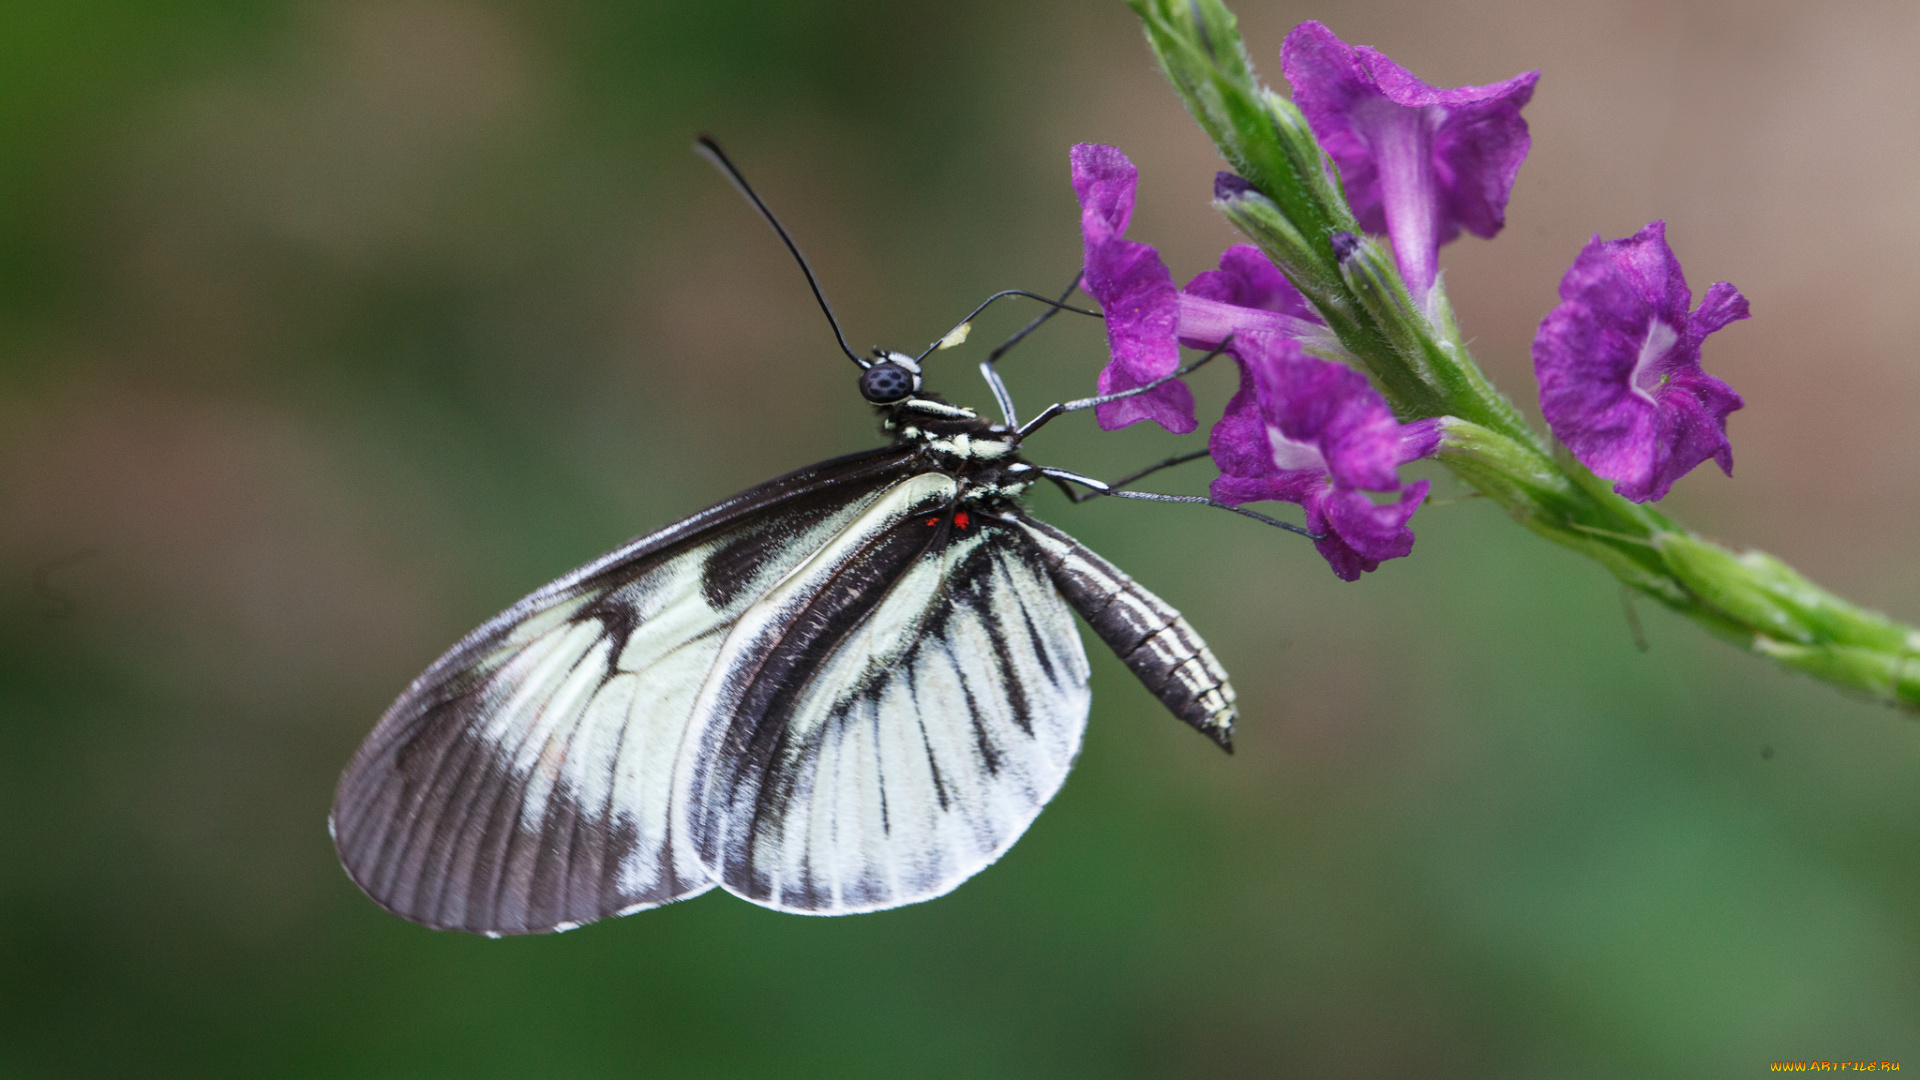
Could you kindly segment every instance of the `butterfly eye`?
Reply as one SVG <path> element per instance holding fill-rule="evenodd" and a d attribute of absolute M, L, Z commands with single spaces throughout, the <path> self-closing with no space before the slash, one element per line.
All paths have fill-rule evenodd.
<path fill-rule="evenodd" d="M 867 368 L 861 375 L 859 381 L 860 392 L 865 399 L 876 404 L 887 404 L 903 400 L 915 391 L 917 379 L 907 368 L 891 361 L 884 361 Z"/>

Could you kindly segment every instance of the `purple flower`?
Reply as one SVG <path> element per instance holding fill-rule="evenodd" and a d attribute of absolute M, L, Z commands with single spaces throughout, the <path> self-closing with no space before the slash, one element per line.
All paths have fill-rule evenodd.
<path fill-rule="evenodd" d="M 1178 291 L 1153 246 L 1123 239 L 1134 205 L 1138 169 L 1117 148 L 1096 144 L 1077 144 L 1071 151 L 1072 183 L 1080 204 L 1085 256 L 1085 288 L 1099 303 L 1105 316 L 1111 360 L 1098 376 L 1098 393 L 1107 394 L 1136 388 L 1172 373 L 1180 364 L 1175 332 L 1178 318 Z M 1184 383 L 1175 381 L 1152 391 L 1098 407 L 1095 413 L 1102 428 L 1112 430 L 1150 419 L 1174 433 L 1191 432 L 1197 425 L 1191 392 Z"/>
<path fill-rule="evenodd" d="M 1428 482 L 1400 483 L 1397 466 L 1432 454 L 1439 446 L 1440 430 L 1437 420 L 1401 425 L 1363 376 L 1342 365 L 1307 356 L 1294 339 L 1257 330 L 1238 334 L 1231 345 L 1243 368 L 1241 386 L 1210 435 L 1209 450 L 1223 473 L 1211 484 L 1213 497 L 1232 504 L 1271 499 L 1298 503 L 1305 509 L 1307 528 L 1324 536 L 1315 545 L 1340 579 L 1351 581 L 1388 559 L 1410 555 L 1415 536 L 1406 524 L 1427 494 Z M 1398 494 L 1398 501 L 1376 506 L 1367 491 Z"/>
<path fill-rule="evenodd" d="M 1403 276 L 1416 301 L 1424 302 L 1437 276 L 1437 249 L 1464 229 L 1489 238 L 1503 228 L 1505 207 L 1518 170 L 1531 144 L 1520 109 L 1529 101 L 1539 72 L 1529 72 L 1493 85 L 1442 90 L 1425 83 L 1374 49 L 1347 45 L 1322 24 L 1312 20 L 1293 29 L 1282 46 L 1282 64 L 1296 103 L 1339 170 L 1350 203 L 1362 228 L 1388 234 Z"/>
<path fill-rule="evenodd" d="M 1220 269 L 1200 274 L 1184 293 L 1174 287 L 1171 275 L 1152 246 L 1123 238 L 1134 204 L 1138 170 L 1119 149 L 1097 144 L 1079 144 L 1072 149 L 1073 186 L 1082 206 L 1086 290 L 1098 301 L 1105 316 L 1111 359 L 1098 378 L 1099 394 L 1130 390 L 1171 374 L 1179 365 L 1179 344 L 1211 349 L 1236 332 L 1253 329 L 1296 334 L 1326 331 L 1308 304 L 1263 254 L 1250 245 L 1236 245 L 1223 254 Z M 1112 430 L 1150 419 L 1174 433 L 1189 433 L 1197 427 L 1191 390 L 1177 380 L 1150 392 L 1096 407 L 1096 416 L 1102 428 Z"/>
<path fill-rule="evenodd" d="M 1680 265 L 1665 240 L 1663 221 L 1652 222 L 1633 237 L 1605 242 L 1597 234 L 1576 259 L 1560 284 L 1561 303 L 1542 320 L 1532 351 L 1543 412 L 1554 435 L 1592 472 L 1616 482 L 1614 491 L 1638 503 L 1664 498 L 1673 482 L 1710 457 L 1730 476 L 1733 459 L 1725 431 L 1726 415 L 1744 405 L 1741 397 L 1723 382 L 1703 372 L 1699 351 L 1706 336 L 1732 322 L 1749 317 L 1748 302 L 1730 283 L 1716 283 L 1707 292 L 1699 308 L 1689 313 L 1691 294 Z"/>
<path fill-rule="evenodd" d="M 1304 338 L 1329 351 L 1341 348 L 1310 305 L 1258 249 L 1241 243 L 1223 252 L 1218 269 L 1197 274 L 1185 290 L 1176 290 L 1154 247 L 1122 238 L 1132 210 L 1138 170 L 1114 147 L 1081 143 L 1072 152 L 1074 186 L 1081 203 L 1087 290 L 1099 301 L 1106 318 L 1111 357 L 1098 382 L 1101 394 L 1142 386 L 1177 369 L 1179 345 L 1211 349 L 1226 342 L 1241 368 L 1241 386 L 1210 435 L 1209 450 L 1222 472 L 1211 487 L 1216 498 L 1234 504 L 1267 499 L 1300 503 L 1319 549 L 1339 577 L 1353 581 L 1386 559 L 1409 555 L 1415 537 L 1406 525 L 1426 495 L 1428 483 L 1401 484 L 1397 466 L 1434 453 L 1441 437 L 1437 420 L 1402 426 L 1363 376 L 1343 365 L 1306 356 L 1299 341 Z M 1148 418 L 1179 434 L 1195 428 L 1192 396 L 1183 384 L 1171 383 L 1160 389 L 1097 407 L 1098 422 L 1109 431 Z M 1245 185 L 1238 177 L 1223 173 L 1216 180 L 1216 195 L 1224 198 Z M 1368 491 L 1399 495 L 1398 501 L 1376 506 Z"/>

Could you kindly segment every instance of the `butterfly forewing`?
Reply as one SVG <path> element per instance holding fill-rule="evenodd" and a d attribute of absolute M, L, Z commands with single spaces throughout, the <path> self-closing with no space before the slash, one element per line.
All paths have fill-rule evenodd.
<path fill-rule="evenodd" d="M 341 778 L 332 821 L 336 844 L 349 873 L 372 898 L 396 913 L 426 925 L 491 933 L 537 933 L 676 899 L 712 887 L 712 877 L 673 835 L 673 773 L 697 698 L 734 620 L 902 479 L 900 453 L 882 450 L 827 462 L 760 486 L 656 534 L 642 538 L 537 592 L 471 634 L 420 677 L 388 711 Z"/>
<path fill-rule="evenodd" d="M 746 612 L 730 632 L 701 698 L 681 775 L 688 783 L 688 830 L 701 860 L 731 892 L 774 908 L 823 914 L 872 910 L 924 900 L 950 890 L 1005 852 L 1058 789 L 1077 752 L 1089 706 L 1087 662 L 1071 615 L 1033 542 L 1017 525 L 985 515 L 951 512 L 957 483 L 943 474 L 925 474 L 889 490 L 807 563 Z"/>

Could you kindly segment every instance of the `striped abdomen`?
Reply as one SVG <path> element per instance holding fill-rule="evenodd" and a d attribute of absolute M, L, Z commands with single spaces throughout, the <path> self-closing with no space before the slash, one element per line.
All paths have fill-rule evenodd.
<path fill-rule="evenodd" d="M 1198 634 L 1179 613 L 1119 569 L 1061 531 L 1027 517 L 1023 522 L 1042 552 L 1052 579 L 1070 605 L 1089 622 L 1096 633 L 1174 714 L 1231 752 L 1232 723 L 1236 716 L 1235 696 L 1226 672 Z"/>

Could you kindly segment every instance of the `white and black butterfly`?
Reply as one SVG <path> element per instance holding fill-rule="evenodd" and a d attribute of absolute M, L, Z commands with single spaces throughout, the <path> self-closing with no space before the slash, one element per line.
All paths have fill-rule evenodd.
<path fill-rule="evenodd" d="M 1022 510 L 1018 497 L 1041 477 L 1072 480 L 1104 493 L 1143 497 L 1019 459 L 1021 439 L 1051 417 L 1095 401 L 1066 403 L 1019 427 L 989 361 L 983 367 L 1008 416 L 998 425 L 921 390 L 918 360 L 896 352 L 862 365 L 861 393 L 876 405 L 892 444 L 820 463 L 768 482 L 630 543 L 538 590 L 464 638 L 393 703 L 341 777 L 330 824 L 341 860 L 353 880 L 384 909 L 427 926 L 499 935 L 557 931 L 721 888 L 769 908 L 813 914 L 863 913 L 946 894 L 1006 851 L 1060 787 L 1079 749 L 1090 702 L 1087 663 L 1073 615 L 1078 613 L 1173 713 L 1229 749 L 1235 696 L 1216 658 L 1178 613 L 1105 560 Z"/>

